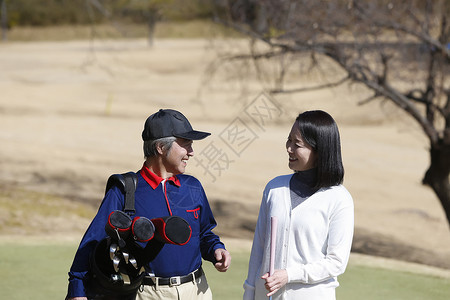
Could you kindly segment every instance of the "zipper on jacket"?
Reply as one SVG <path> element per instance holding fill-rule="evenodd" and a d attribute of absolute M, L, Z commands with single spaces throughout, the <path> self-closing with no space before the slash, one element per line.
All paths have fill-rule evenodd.
<path fill-rule="evenodd" d="M 164 194 L 167 206 L 170 216 L 172 216 L 172 213 L 169 202 L 167 195 L 167 191 L 166 184 L 167 180 L 165 179 L 163 179 L 162 183 L 162 187 Z"/>

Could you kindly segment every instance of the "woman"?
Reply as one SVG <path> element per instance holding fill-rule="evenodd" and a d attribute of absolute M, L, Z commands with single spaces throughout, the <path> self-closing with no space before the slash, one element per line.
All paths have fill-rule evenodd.
<path fill-rule="evenodd" d="M 277 177 L 270 181 L 265 188 L 256 227 L 249 264 L 248 276 L 244 284 L 244 299 L 261 300 L 273 295 L 273 299 L 293 299 L 322 300 L 335 299 L 335 289 L 338 285 L 337 276 L 343 273 L 348 261 L 353 237 L 354 217 L 354 210 L 352 197 L 342 184 L 344 173 L 341 155 L 339 131 L 334 120 L 328 113 L 321 111 L 308 111 L 299 115 L 293 125 L 286 143 L 286 148 L 289 158 L 289 167 L 296 173 Z M 272 216 L 277 217 L 278 222 L 276 239 L 275 272 L 269 277 L 270 253 L 270 221 Z"/>

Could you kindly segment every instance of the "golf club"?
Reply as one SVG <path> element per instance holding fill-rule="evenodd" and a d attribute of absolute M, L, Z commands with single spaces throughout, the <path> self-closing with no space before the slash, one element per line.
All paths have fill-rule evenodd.
<path fill-rule="evenodd" d="M 115 272 L 118 272 L 119 270 L 120 259 L 116 254 L 113 258 L 113 265 Z"/>
<path fill-rule="evenodd" d="M 109 250 L 110 258 L 112 261 L 114 257 L 118 249 L 118 248 L 117 244 L 113 244 L 115 243 L 111 244 Z"/>
<path fill-rule="evenodd" d="M 122 252 L 122 255 L 124 259 L 126 264 L 128 264 L 129 260 L 129 253 L 125 252 Z"/>

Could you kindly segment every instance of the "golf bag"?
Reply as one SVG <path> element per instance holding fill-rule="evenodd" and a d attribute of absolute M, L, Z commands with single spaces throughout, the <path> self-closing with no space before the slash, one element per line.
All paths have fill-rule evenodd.
<path fill-rule="evenodd" d="M 133 299 L 145 276 L 145 266 L 154 259 L 162 249 L 165 243 L 170 243 L 178 245 L 184 245 L 189 241 L 192 231 L 187 221 L 180 217 L 174 216 L 167 216 L 150 220 L 144 217 L 135 216 L 135 200 L 134 196 L 137 185 L 137 175 L 133 172 L 111 175 L 107 182 L 105 194 L 114 186 L 118 187 L 125 197 L 124 210 L 116 210 L 110 213 L 105 228 L 108 237 L 98 242 L 91 256 L 91 277 L 88 284 L 88 291 L 94 299 Z"/>

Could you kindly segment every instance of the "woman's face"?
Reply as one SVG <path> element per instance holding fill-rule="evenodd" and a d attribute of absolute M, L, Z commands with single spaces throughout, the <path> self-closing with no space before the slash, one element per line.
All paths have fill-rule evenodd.
<path fill-rule="evenodd" d="M 313 150 L 311 146 L 304 141 L 301 135 L 299 127 L 296 120 L 293 125 L 288 137 L 286 145 L 287 152 L 289 156 L 289 168 L 295 171 L 304 171 L 315 167 L 316 163 L 316 154 Z"/>

